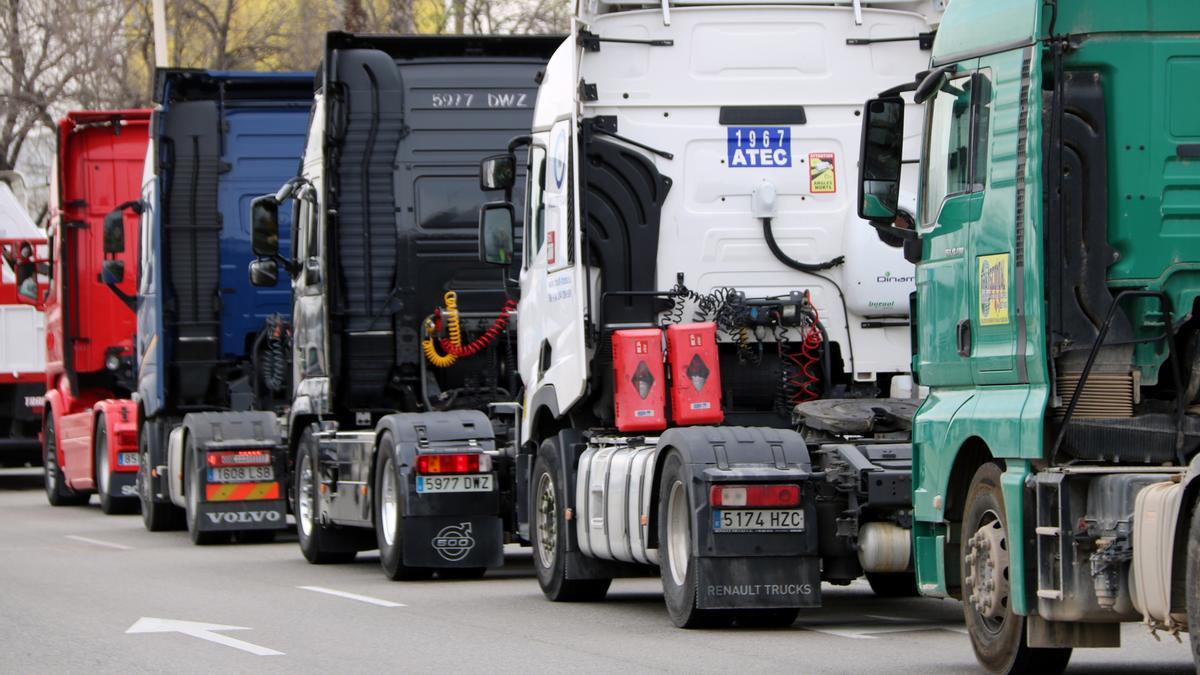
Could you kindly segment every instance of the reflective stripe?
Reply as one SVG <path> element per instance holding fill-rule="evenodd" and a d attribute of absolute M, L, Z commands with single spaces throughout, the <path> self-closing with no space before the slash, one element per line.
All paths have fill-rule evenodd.
<path fill-rule="evenodd" d="M 211 484 L 206 484 L 206 501 L 238 501 L 271 500 L 280 498 L 279 482 L 262 482 L 253 483 Z"/>

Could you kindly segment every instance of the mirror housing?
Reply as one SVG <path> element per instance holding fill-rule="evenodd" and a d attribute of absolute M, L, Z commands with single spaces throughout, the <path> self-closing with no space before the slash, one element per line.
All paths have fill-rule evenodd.
<path fill-rule="evenodd" d="M 485 157 L 480 163 L 480 188 L 485 191 L 496 190 L 509 190 L 514 186 L 516 177 L 516 158 L 513 152 Z"/>
<path fill-rule="evenodd" d="M 108 213 L 105 217 L 103 223 L 103 253 L 108 254 L 117 254 L 125 252 L 124 207 L 121 206 Z"/>
<path fill-rule="evenodd" d="M 124 261 L 112 259 L 103 261 L 102 268 L 103 282 L 110 285 L 123 283 L 124 279 Z"/>
<path fill-rule="evenodd" d="M 882 223 L 890 224 L 896 217 L 898 211 L 899 191 L 903 154 L 904 102 L 899 96 L 871 99 L 864 107 L 859 163 L 858 216 L 875 224 Z"/>
<path fill-rule="evenodd" d="M 251 204 L 251 245 L 252 251 L 256 256 L 270 258 L 277 256 L 279 251 L 278 222 L 278 214 L 279 202 L 274 195 L 263 195 L 253 200 Z M 253 270 L 250 277 L 253 279 Z"/>
<path fill-rule="evenodd" d="M 479 220 L 479 249 L 480 261 L 489 264 L 507 266 L 513 261 L 515 210 L 511 202 L 490 202 L 481 206 Z"/>
<path fill-rule="evenodd" d="M 279 271 L 278 264 L 276 260 L 272 258 L 261 258 L 251 262 L 249 266 L 249 280 L 251 284 L 256 287 L 272 287 L 276 285 L 278 281 Z"/>

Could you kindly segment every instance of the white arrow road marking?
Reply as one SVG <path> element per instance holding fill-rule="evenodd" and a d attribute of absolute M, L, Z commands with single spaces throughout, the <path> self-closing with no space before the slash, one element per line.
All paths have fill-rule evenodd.
<path fill-rule="evenodd" d="M 119 550 L 132 550 L 132 547 L 124 545 L 77 535 L 64 535 L 65 538 L 80 542 Z"/>
<path fill-rule="evenodd" d="M 406 605 L 368 596 L 316 586 L 298 586 L 299 589 L 311 591 L 349 599 L 358 601 L 383 607 L 405 607 Z"/>
<path fill-rule="evenodd" d="M 142 617 L 125 632 L 127 634 L 176 632 L 244 651 L 260 656 L 270 656 L 283 655 L 285 653 L 219 634 L 215 631 L 251 630 L 244 627 L 148 617 Z"/>

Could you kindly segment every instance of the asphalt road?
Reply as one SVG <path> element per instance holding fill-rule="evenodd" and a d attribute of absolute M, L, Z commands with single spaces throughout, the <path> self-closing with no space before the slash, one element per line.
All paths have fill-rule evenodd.
<path fill-rule="evenodd" d="M 616 672 L 967 673 L 976 671 L 956 602 L 925 599 L 877 600 L 865 584 L 825 588 L 825 608 L 803 614 L 790 629 L 680 631 L 665 616 L 658 579 L 618 580 L 604 603 L 555 605 L 544 599 L 534 578 L 528 549 L 511 548 L 504 568 L 476 581 L 388 582 L 382 576 L 373 552 L 350 565 L 317 567 L 303 561 L 292 534 L 273 544 L 194 547 L 184 532 L 148 533 L 137 516 L 104 516 L 96 506 L 57 509 L 47 506 L 36 471 L 0 470 L 0 673 L 231 673 L 254 672 L 321 673 L 362 672 Z M 1188 647 L 1167 637 L 1159 644 L 1141 626 L 1125 626 L 1122 650 L 1077 651 L 1069 673 L 1193 673 Z"/>

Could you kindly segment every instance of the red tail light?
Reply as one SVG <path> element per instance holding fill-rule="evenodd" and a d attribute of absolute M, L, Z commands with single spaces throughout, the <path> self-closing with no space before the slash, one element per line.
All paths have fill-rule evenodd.
<path fill-rule="evenodd" d="M 261 466 L 271 464 L 271 453 L 266 450 L 237 450 L 233 451 L 217 451 L 209 452 L 207 456 L 208 466 L 213 467 Z"/>
<path fill-rule="evenodd" d="M 118 431 L 115 435 L 115 444 L 117 447 L 128 448 L 137 448 L 138 444 L 136 431 Z"/>
<path fill-rule="evenodd" d="M 710 504 L 714 506 L 735 507 L 792 507 L 800 505 L 800 487 L 796 485 L 718 485 L 710 488 Z"/>
<path fill-rule="evenodd" d="M 481 453 L 453 453 L 449 454 L 426 454 L 418 455 L 416 467 L 419 474 L 460 474 L 485 473 L 491 471 L 491 457 Z"/>

